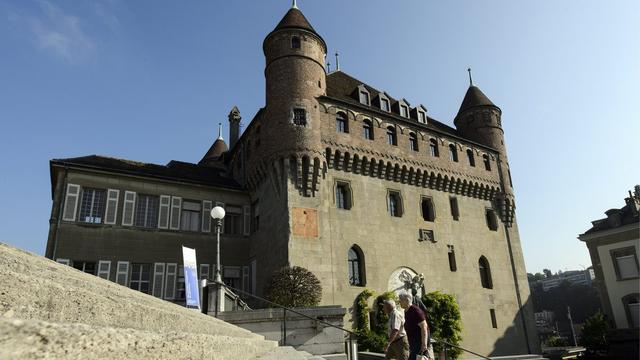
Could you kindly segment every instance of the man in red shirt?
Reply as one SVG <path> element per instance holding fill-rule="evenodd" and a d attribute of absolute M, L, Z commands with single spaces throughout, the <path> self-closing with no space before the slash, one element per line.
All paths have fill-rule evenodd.
<path fill-rule="evenodd" d="M 413 296 L 407 292 L 402 292 L 399 294 L 400 304 L 405 311 L 405 322 L 404 327 L 408 338 L 410 354 L 409 355 L 409 360 L 416 360 L 417 355 L 427 355 L 427 351 L 429 345 L 427 341 L 429 331 L 425 313 L 415 305 L 412 304 Z"/>

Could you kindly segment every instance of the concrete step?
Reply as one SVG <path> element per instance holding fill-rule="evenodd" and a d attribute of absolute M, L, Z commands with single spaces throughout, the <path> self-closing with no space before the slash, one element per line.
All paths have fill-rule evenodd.
<path fill-rule="evenodd" d="M 257 359 L 260 360 L 325 360 L 325 358 L 317 355 L 313 355 L 307 352 L 303 351 L 298 351 L 294 348 L 289 346 L 281 346 L 262 356 Z"/>

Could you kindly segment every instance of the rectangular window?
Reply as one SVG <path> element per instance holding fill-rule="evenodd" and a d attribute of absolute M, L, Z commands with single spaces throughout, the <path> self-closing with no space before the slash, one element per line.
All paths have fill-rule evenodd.
<path fill-rule="evenodd" d="M 635 247 L 628 247 L 619 249 L 611 250 L 611 255 L 618 280 L 634 279 L 639 277 L 639 270 L 637 257 Z"/>
<path fill-rule="evenodd" d="M 176 289 L 176 299 L 179 300 L 184 300 L 185 298 L 185 289 L 184 268 L 181 264 L 178 268 L 177 280 Z"/>
<path fill-rule="evenodd" d="M 73 261 L 73 267 L 76 269 L 89 274 L 96 275 L 96 266 L 95 262 L 94 262 Z"/>
<path fill-rule="evenodd" d="M 241 266 L 225 266 L 222 272 L 223 278 L 223 282 L 227 285 L 233 288 L 240 289 L 242 285 L 241 280 L 242 282 L 241 273 Z"/>
<path fill-rule="evenodd" d="M 424 124 L 425 122 L 426 124 L 426 117 L 424 112 L 420 111 L 418 111 L 418 120 L 419 122 Z"/>
<path fill-rule="evenodd" d="M 455 255 L 454 246 L 452 245 L 448 245 L 448 256 L 450 271 L 455 272 L 457 271 L 457 267 Z"/>
<path fill-rule="evenodd" d="M 369 105 L 369 95 L 368 93 L 364 91 L 360 91 L 359 94 L 360 103 L 365 105 Z"/>
<path fill-rule="evenodd" d="M 627 306 L 629 314 L 630 320 L 630 324 L 629 322 L 630 327 L 635 328 L 640 327 L 640 303 L 636 302 L 634 303 L 628 303 Z"/>
<path fill-rule="evenodd" d="M 123 226 L 132 226 L 134 221 L 135 205 L 136 193 L 131 191 L 125 191 L 124 198 L 123 212 L 122 223 Z"/>
<path fill-rule="evenodd" d="M 169 229 L 170 210 L 171 202 L 171 197 L 167 195 L 160 195 L 159 207 L 158 228 L 163 229 Z"/>
<path fill-rule="evenodd" d="M 183 201 L 182 205 L 181 220 L 181 230 L 190 231 L 200 231 L 201 204 L 200 202 L 188 201 Z"/>
<path fill-rule="evenodd" d="M 244 205 L 243 208 L 243 235 L 248 236 L 250 235 L 251 231 L 251 206 L 249 205 Z"/>
<path fill-rule="evenodd" d="M 252 211 L 253 215 L 252 228 L 252 232 L 257 232 L 259 229 L 260 224 L 259 223 L 259 204 L 260 203 L 256 202 L 252 205 L 253 209 Z"/>
<path fill-rule="evenodd" d="M 80 207 L 79 221 L 89 223 L 101 224 L 104 219 L 103 219 L 106 201 L 106 190 L 85 188 L 83 190 L 82 199 Z"/>
<path fill-rule="evenodd" d="M 351 207 L 350 198 L 350 194 L 349 185 L 345 183 L 337 183 L 336 188 L 335 199 L 337 208 L 342 209 L 349 210 Z"/>
<path fill-rule="evenodd" d="M 202 203 L 202 232 L 211 232 L 211 223 L 212 219 L 210 213 L 212 209 L 212 201 L 208 200 L 203 200 Z"/>
<path fill-rule="evenodd" d="M 390 104 L 388 99 L 382 98 L 381 101 L 381 109 L 384 111 L 389 112 L 390 108 Z"/>
<path fill-rule="evenodd" d="M 144 293 L 149 293 L 150 285 L 150 274 L 151 264 L 137 264 L 133 263 L 135 264 L 131 264 L 131 278 L 129 287 L 132 289 L 137 290 Z"/>
<path fill-rule="evenodd" d="M 488 228 L 493 231 L 497 231 L 498 228 L 497 217 L 494 210 L 492 209 L 486 209 L 486 220 Z"/>
<path fill-rule="evenodd" d="M 497 322 L 495 311 L 494 309 L 490 309 L 490 315 L 491 319 L 492 327 L 498 329 Z"/>
<path fill-rule="evenodd" d="M 401 105 L 400 108 L 400 115 L 403 117 L 408 117 L 408 107 L 405 105 Z"/>
<path fill-rule="evenodd" d="M 98 264 L 98 271 L 97 276 L 106 280 L 110 280 L 110 273 L 111 261 L 101 260 L 100 260 Z"/>
<path fill-rule="evenodd" d="M 450 197 L 450 207 L 451 213 L 453 220 L 458 221 L 459 219 L 460 214 L 459 213 L 458 202 L 456 197 Z"/>
<path fill-rule="evenodd" d="M 388 210 L 389 214 L 393 217 L 401 217 L 402 215 L 402 205 L 401 200 L 400 193 L 393 191 L 389 191 L 388 196 Z"/>
<path fill-rule="evenodd" d="M 166 263 L 166 271 L 164 291 L 164 299 L 171 300 L 175 299 L 175 289 L 176 281 L 177 263 Z"/>
<path fill-rule="evenodd" d="M 70 261 L 69 259 L 58 258 L 57 257 L 56 262 L 64 265 L 70 265 Z"/>
<path fill-rule="evenodd" d="M 80 190 L 80 186 L 75 184 L 68 184 L 67 186 L 63 212 L 63 220 L 68 221 L 74 221 L 76 218 L 77 208 Z"/>
<path fill-rule="evenodd" d="M 128 284 L 129 266 L 129 262 L 127 261 L 117 261 L 117 266 L 116 283 L 121 284 L 119 285 L 127 286 Z"/>
<path fill-rule="evenodd" d="M 164 287 L 165 263 L 155 263 L 154 266 L 153 282 L 152 295 L 158 298 L 162 298 Z"/>
<path fill-rule="evenodd" d="M 421 207 L 423 219 L 425 221 L 433 222 L 435 219 L 435 209 L 434 204 L 432 199 L 428 197 L 423 197 L 421 200 Z"/>
<path fill-rule="evenodd" d="M 489 156 L 485 154 L 484 156 L 483 154 L 483 161 L 485 169 L 485 170 L 490 171 L 491 171 L 491 165 Z"/>
<path fill-rule="evenodd" d="M 208 280 L 209 278 L 209 274 L 210 268 L 209 264 L 200 264 L 200 269 L 199 276 L 200 280 Z"/>
<path fill-rule="evenodd" d="M 158 225 L 159 197 L 150 195 L 138 195 L 136 201 L 136 208 L 135 212 L 134 221 L 135 226 L 139 227 L 152 228 L 156 228 Z"/>
<path fill-rule="evenodd" d="M 306 115 L 306 110 L 301 108 L 297 108 L 293 109 L 293 123 L 296 125 L 302 126 L 306 126 L 307 122 Z"/>
<path fill-rule="evenodd" d="M 224 233 L 231 235 L 243 235 L 243 209 L 239 207 L 233 206 L 227 206 L 225 215 L 224 220 Z"/>
<path fill-rule="evenodd" d="M 116 223 L 118 206 L 119 190 L 108 189 L 107 194 L 107 198 L 105 214 L 105 219 L 104 223 L 112 225 Z"/>

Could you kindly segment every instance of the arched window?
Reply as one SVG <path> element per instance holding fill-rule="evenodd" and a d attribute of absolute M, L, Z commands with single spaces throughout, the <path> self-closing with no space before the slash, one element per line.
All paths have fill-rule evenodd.
<path fill-rule="evenodd" d="M 481 256 L 479 260 L 479 270 L 481 282 L 483 288 L 492 289 L 493 287 L 490 268 L 488 260 L 483 256 Z"/>
<path fill-rule="evenodd" d="M 388 142 L 390 145 L 397 146 L 397 141 L 396 130 L 394 126 L 389 126 L 387 129 L 387 136 Z"/>
<path fill-rule="evenodd" d="M 622 300 L 628 323 L 628 328 L 636 328 L 640 327 L 640 297 L 638 293 L 630 294 L 623 297 Z"/>
<path fill-rule="evenodd" d="M 458 155 L 457 150 L 455 144 L 450 144 L 449 146 L 449 150 L 450 160 L 454 162 L 458 162 Z"/>
<path fill-rule="evenodd" d="M 409 136 L 409 142 L 410 150 L 415 151 L 419 151 L 418 144 L 418 139 L 416 134 L 414 133 L 410 133 Z"/>
<path fill-rule="evenodd" d="M 348 123 L 347 118 L 345 114 L 339 111 L 336 115 L 336 128 L 337 132 L 344 133 L 348 133 Z"/>
<path fill-rule="evenodd" d="M 360 248 L 356 244 L 349 249 L 348 254 L 348 268 L 349 284 L 355 286 L 365 286 L 364 261 L 364 256 Z"/>
<path fill-rule="evenodd" d="M 491 171 L 491 165 L 489 156 L 486 154 L 484 154 L 483 157 L 483 159 L 485 170 L 490 171 Z"/>
<path fill-rule="evenodd" d="M 435 157 L 439 157 L 439 151 L 438 144 L 436 139 L 430 139 L 430 145 L 429 143 L 430 148 L 430 152 L 431 156 Z"/>
<path fill-rule="evenodd" d="M 363 122 L 363 134 L 364 138 L 368 140 L 372 140 L 374 139 L 373 134 L 373 127 L 371 121 L 367 119 L 366 118 Z"/>
<path fill-rule="evenodd" d="M 299 37 L 297 36 L 293 36 L 291 39 L 291 47 L 294 49 L 300 49 L 301 46 L 301 42 Z"/>
<path fill-rule="evenodd" d="M 470 166 L 475 167 L 475 158 L 472 150 L 471 149 L 467 149 L 466 154 L 467 152 L 467 156 L 469 163 Z"/>

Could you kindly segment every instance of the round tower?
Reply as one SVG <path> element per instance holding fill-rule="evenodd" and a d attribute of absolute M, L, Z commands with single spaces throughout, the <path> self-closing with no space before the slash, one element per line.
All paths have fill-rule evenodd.
<path fill-rule="evenodd" d="M 267 35 L 263 44 L 263 49 L 266 60 L 265 74 L 266 82 L 266 117 L 264 122 L 263 131 L 272 133 L 263 140 L 271 143 L 267 150 L 280 153 L 292 150 L 322 154 L 320 140 L 320 112 L 317 97 L 326 95 L 326 73 L 324 65 L 327 50 L 324 40 L 313 28 L 295 4 L 285 15 L 272 32 Z"/>
<path fill-rule="evenodd" d="M 501 122 L 501 109 L 497 106 L 477 87 L 471 83 L 466 93 L 454 122 L 457 129 L 463 137 L 494 149 L 499 153 L 496 161 L 498 174 L 503 185 L 502 192 L 496 199 L 497 204 L 502 220 L 507 226 L 511 226 L 513 219 L 515 207 L 513 193 L 513 188 L 504 138 L 504 133 Z"/>

